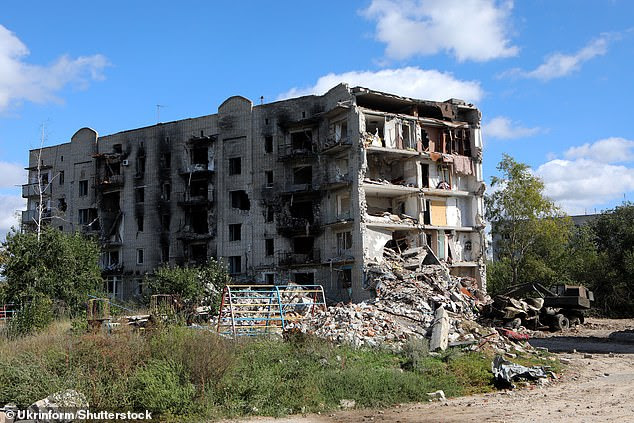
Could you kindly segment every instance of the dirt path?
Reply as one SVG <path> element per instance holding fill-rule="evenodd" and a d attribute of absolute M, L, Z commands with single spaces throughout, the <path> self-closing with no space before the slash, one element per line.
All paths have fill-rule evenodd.
<path fill-rule="evenodd" d="M 569 370 L 552 384 L 544 386 L 533 386 L 522 389 L 451 399 L 444 403 L 429 403 L 409 404 L 382 410 L 354 410 L 318 415 L 297 416 L 281 419 L 257 418 L 248 421 L 285 423 L 289 422 L 487 422 L 574 422 L 634 422 L 634 343 L 627 343 L 623 339 L 634 341 L 634 335 L 623 331 L 634 328 L 634 320 L 609 320 L 589 319 L 589 324 L 578 330 L 572 330 L 564 334 L 540 339 L 538 343 L 557 345 L 561 351 L 578 351 L 557 353 L 559 359 L 570 360 Z M 595 350 L 598 343 L 603 354 L 589 354 L 583 350 Z M 615 331 L 625 333 L 626 337 L 609 338 Z M 615 351 L 621 353 L 608 354 Z"/>

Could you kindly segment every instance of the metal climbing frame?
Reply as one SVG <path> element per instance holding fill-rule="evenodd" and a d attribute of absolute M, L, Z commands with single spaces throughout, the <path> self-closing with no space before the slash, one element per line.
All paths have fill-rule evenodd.
<path fill-rule="evenodd" d="M 279 333 L 283 332 L 289 323 L 300 321 L 312 315 L 318 310 L 326 310 L 326 305 L 324 291 L 322 285 L 227 285 L 224 290 L 219 313 L 217 329 L 218 333 L 227 336 L 254 336 Z"/>

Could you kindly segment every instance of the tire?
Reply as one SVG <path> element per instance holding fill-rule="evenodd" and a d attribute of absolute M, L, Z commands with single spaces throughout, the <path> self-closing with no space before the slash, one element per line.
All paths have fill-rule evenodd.
<path fill-rule="evenodd" d="M 566 330 L 570 327 L 570 323 L 569 319 L 562 314 L 558 314 L 554 316 L 554 321 L 552 327 L 554 331 L 561 331 Z"/>

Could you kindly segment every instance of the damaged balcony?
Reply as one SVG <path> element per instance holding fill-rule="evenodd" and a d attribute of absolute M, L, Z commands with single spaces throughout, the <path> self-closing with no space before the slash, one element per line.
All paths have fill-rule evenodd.
<path fill-rule="evenodd" d="M 352 175 L 349 173 L 344 174 L 336 173 L 334 174 L 329 174 L 321 185 L 320 188 L 323 190 L 334 190 L 346 187 L 352 185 Z"/>
<path fill-rule="evenodd" d="M 200 135 L 196 135 L 192 136 L 187 140 L 187 144 L 192 145 L 200 145 L 209 144 L 218 140 L 218 135 L 214 134 L 215 135 L 204 135 L 203 131 L 201 131 Z"/>
<path fill-rule="evenodd" d="M 345 150 L 352 145 L 352 141 L 348 134 L 347 118 L 334 121 L 329 126 L 328 134 L 322 150 L 322 154 L 335 154 Z"/>
<path fill-rule="evenodd" d="M 289 142 L 278 145 L 278 161 L 285 161 L 293 159 L 308 158 L 312 158 L 316 156 L 315 147 L 313 140 L 312 130 L 308 129 L 292 132 L 291 132 L 288 137 Z"/>
<path fill-rule="evenodd" d="M 313 165 L 300 165 L 302 166 L 297 166 L 292 169 L 292 173 L 285 184 L 280 189 L 280 193 L 283 195 L 293 195 L 297 194 L 316 195 L 320 194 L 319 188 L 316 182 L 313 178 Z"/>
<path fill-rule="evenodd" d="M 52 184 L 43 181 L 42 184 L 34 183 L 26 184 L 22 185 L 22 198 L 36 197 L 40 197 L 40 191 L 43 196 L 50 196 L 52 189 Z"/>
<path fill-rule="evenodd" d="M 278 253 L 278 265 L 282 267 L 290 267 L 306 265 L 312 265 L 317 264 L 321 262 L 321 257 L 319 249 L 311 249 L 310 251 L 302 252 L 282 252 Z"/>
<path fill-rule="evenodd" d="M 118 174 L 114 174 L 105 177 L 97 181 L 97 184 L 100 189 L 105 190 L 113 188 L 119 188 L 123 186 L 124 180 L 123 175 Z"/>
<path fill-rule="evenodd" d="M 277 218 L 277 231 L 284 236 L 292 236 L 304 234 L 307 235 L 318 235 L 321 231 L 321 224 L 316 218 L 296 217 L 282 215 Z"/>
<path fill-rule="evenodd" d="M 206 163 L 199 163 L 191 164 L 184 166 L 179 170 L 179 174 L 183 177 L 187 178 L 192 177 L 200 176 L 202 177 L 207 176 L 211 176 L 215 170 L 213 161 Z"/>
<path fill-rule="evenodd" d="M 213 235 L 210 231 L 208 220 L 208 210 L 204 207 L 194 207 L 187 211 L 185 215 L 185 225 L 180 232 L 178 239 L 189 242 L 199 240 L 206 240 L 212 238 Z"/>
<path fill-rule="evenodd" d="M 21 216 L 22 220 L 22 224 L 35 225 L 38 219 L 39 213 L 37 209 L 22 211 Z M 52 208 L 45 208 L 42 212 L 42 219 L 47 221 L 51 219 L 52 215 Z"/>

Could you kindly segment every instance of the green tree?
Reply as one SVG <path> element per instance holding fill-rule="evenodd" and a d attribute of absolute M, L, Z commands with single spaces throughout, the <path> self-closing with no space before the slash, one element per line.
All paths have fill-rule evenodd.
<path fill-rule="evenodd" d="M 67 234 L 47 226 L 39 233 L 9 233 L 0 250 L 3 265 L 1 273 L 6 282 L 6 300 L 18 304 L 25 303 L 41 294 L 67 309 L 72 313 L 80 310 L 85 302 L 87 294 L 101 288 L 102 280 L 98 262 L 100 251 L 95 241 L 86 238 L 79 233 Z"/>
<path fill-rule="evenodd" d="M 534 281 L 549 284 L 554 283 L 558 278 L 556 270 L 558 264 L 565 260 L 566 247 L 571 233 L 572 223 L 551 200 L 544 195 L 544 182 L 532 173 L 527 165 L 516 161 L 506 154 L 497 166 L 501 176 L 491 178 L 493 193 L 485 197 L 487 219 L 492 225 L 492 231 L 498 240 L 497 249 L 500 261 L 491 267 L 491 291 L 498 290 L 512 284 Z"/>
<path fill-rule="evenodd" d="M 148 286 L 152 294 L 175 294 L 180 296 L 186 306 L 190 307 L 202 305 L 211 306 L 214 310 L 218 309 L 221 296 L 225 285 L 230 283 L 231 279 L 225 266 L 214 259 L 210 260 L 202 266 L 188 266 L 182 267 L 165 265 L 158 268 L 152 275 L 148 276 Z"/>
<path fill-rule="evenodd" d="M 622 205 L 602 213 L 590 224 L 598 252 L 597 258 L 592 269 L 593 280 L 589 282 L 595 294 L 595 304 L 604 314 L 617 317 L 630 316 L 634 314 L 633 292 L 634 288 L 634 204 L 627 202 Z"/>

